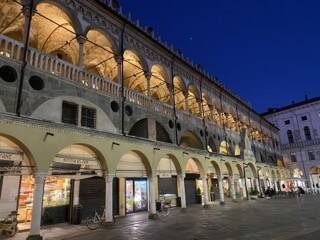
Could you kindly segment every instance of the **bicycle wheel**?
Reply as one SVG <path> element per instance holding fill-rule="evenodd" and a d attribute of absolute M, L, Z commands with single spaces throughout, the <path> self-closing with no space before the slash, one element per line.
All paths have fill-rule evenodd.
<path fill-rule="evenodd" d="M 99 219 L 95 216 L 93 217 L 88 217 L 86 220 L 86 227 L 87 225 L 88 229 L 93 230 L 95 230 L 99 228 L 100 227 L 100 223 Z"/>

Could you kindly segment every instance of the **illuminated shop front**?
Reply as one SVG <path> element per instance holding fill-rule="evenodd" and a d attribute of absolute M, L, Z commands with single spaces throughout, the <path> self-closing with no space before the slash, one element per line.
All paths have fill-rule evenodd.
<path fill-rule="evenodd" d="M 79 199 L 81 200 L 80 182 L 93 177 L 102 177 L 102 169 L 98 160 L 93 152 L 84 146 L 78 145 L 73 145 L 64 149 L 58 153 L 52 162 L 50 169 L 45 180 L 42 202 L 41 224 L 46 225 L 67 222 L 71 220 L 73 206 L 79 204 Z M 36 167 L 31 165 L 26 155 L 19 147 L 7 138 L 0 137 L 0 218 L 4 218 L 13 211 L 17 211 L 18 215 L 18 230 L 24 230 L 29 229 L 32 218 L 32 213 L 35 182 L 32 170 Z M 103 208 L 105 203 L 105 195 L 101 200 Z M 97 194 L 92 197 L 97 199 Z M 85 188 L 81 192 L 87 192 Z M 85 200 L 82 204 L 86 205 Z"/>
<path fill-rule="evenodd" d="M 148 210 L 149 188 L 149 184 L 147 170 L 144 164 L 143 157 L 136 152 L 130 151 L 122 156 L 117 167 L 116 172 L 116 178 L 114 179 L 113 190 L 114 209 L 113 210 L 115 215 L 124 216 L 127 214 Z"/>

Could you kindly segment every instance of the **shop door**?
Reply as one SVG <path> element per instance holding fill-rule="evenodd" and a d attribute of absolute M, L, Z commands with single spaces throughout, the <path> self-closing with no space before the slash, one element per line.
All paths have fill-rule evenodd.
<path fill-rule="evenodd" d="M 79 200 L 82 207 L 81 211 L 82 215 L 82 219 L 85 219 L 90 216 L 96 211 L 100 214 L 101 214 L 105 207 L 105 178 L 95 177 L 94 178 L 84 179 L 80 180 L 80 187 Z"/>
<path fill-rule="evenodd" d="M 196 179 L 185 179 L 185 185 L 186 199 L 186 203 L 187 205 L 191 204 L 195 204 L 197 203 L 196 194 Z"/>
<path fill-rule="evenodd" d="M 212 190 L 211 195 L 212 201 L 216 201 L 220 199 L 220 196 L 219 183 L 218 179 L 212 179 Z"/>
<path fill-rule="evenodd" d="M 144 211 L 148 209 L 148 197 L 147 184 L 147 180 L 145 179 L 126 179 L 126 213 L 132 213 L 140 211 Z"/>
<path fill-rule="evenodd" d="M 120 215 L 119 214 L 119 178 L 114 178 L 113 183 L 113 214 L 116 216 Z"/>

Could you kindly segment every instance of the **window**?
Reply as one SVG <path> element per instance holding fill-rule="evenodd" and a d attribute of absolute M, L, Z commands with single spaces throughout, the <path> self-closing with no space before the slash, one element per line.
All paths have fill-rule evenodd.
<path fill-rule="evenodd" d="M 74 125 L 78 125 L 78 105 L 73 103 L 67 102 L 64 101 L 62 104 L 62 122 L 65 123 Z"/>
<path fill-rule="evenodd" d="M 295 153 L 291 153 L 290 156 L 291 162 L 297 162 L 296 154 Z"/>
<path fill-rule="evenodd" d="M 91 128 L 95 128 L 96 124 L 96 111 L 95 109 L 83 106 L 82 105 L 81 112 L 81 126 Z"/>
<path fill-rule="evenodd" d="M 315 155 L 313 151 L 309 151 L 308 154 L 309 160 L 311 161 L 315 160 Z"/>
<path fill-rule="evenodd" d="M 307 120 L 307 116 L 302 116 L 301 119 L 302 121 L 306 121 Z"/>
<path fill-rule="evenodd" d="M 287 135 L 289 143 L 294 143 L 293 134 L 292 135 L 292 130 L 288 130 L 287 133 Z"/>
<path fill-rule="evenodd" d="M 286 120 L 285 123 L 285 125 L 289 125 L 290 124 L 290 120 Z"/>
<path fill-rule="evenodd" d="M 304 132 L 306 140 L 311 140 L 312 139 L 309 127 L 307 126 L 305 127 L 304 128 Z"/>

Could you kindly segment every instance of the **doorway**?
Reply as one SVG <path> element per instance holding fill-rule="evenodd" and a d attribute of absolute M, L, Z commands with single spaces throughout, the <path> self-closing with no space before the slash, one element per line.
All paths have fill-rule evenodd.
<path fill-rule="evenodd" d="M 126 214 L 133 213 L 141 211 L 146 211 L 148 208 L 148 196 L 147 179 L 136 179 L 132 178 L 134 179 L 126 179 L 126 195 L 125 193 L 126 199 Z"/>

